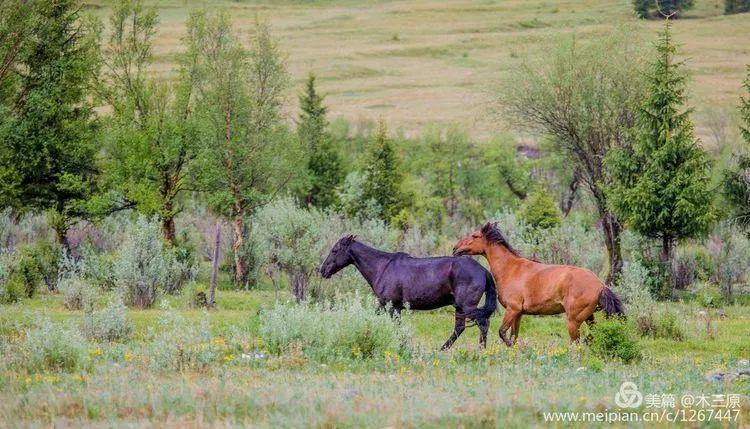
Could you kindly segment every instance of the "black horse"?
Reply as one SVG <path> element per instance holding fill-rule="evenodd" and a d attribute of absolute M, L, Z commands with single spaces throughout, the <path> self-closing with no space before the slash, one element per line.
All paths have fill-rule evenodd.
<path fill-rule="evenodd" d="M 442 347 L 443 351 L 450 348 L 465 328 L 465 322 L 467 318 L 474 321 L 480 330 L 480 346 L 485 347 L 490 317 L 497 307 L 497 293 L 492 275 L 476 261 L 468 257 L 442 257 L 416 258 L 404 253 L 389 253 L 375 249 L 355 240 L 354 236 L 350 235 L 342 238 L 336 243 L 319 270 L 322 277 L 328 278 L 350 264 L 354 264 L 372 288 L 382 306 L 391 303 L 393 311 L 398 312 L 408 303 L 409 308 L 415 310 L 429 310 L 451 305 L 456 308 L 454 332 Z M 484 307 L 477 307 L 484 293 L 486 295 Z"/>

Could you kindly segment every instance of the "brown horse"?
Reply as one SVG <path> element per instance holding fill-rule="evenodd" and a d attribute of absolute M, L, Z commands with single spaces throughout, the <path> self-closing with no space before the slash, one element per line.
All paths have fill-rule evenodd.
<path fill-rule="evenodd" d="M 572 341 L 578 341 L 580 325 L 585 321 L 590 324 L 594 321 L 594 312 L 598 309 L 603 309 L 607 317 L 614 315 L 624 315 L 623 305 L 615 293 L 601 282 L 599 278 L 590 270 L 574 266 L 562 265 L 549 265 L 523 257 L 511 246 L 495 224 L 488 224 L 458 241 L 453 250 L 453 255 L 483 255 L 487 258 L 496 284 L 499 301 L 506 310 L 499 332 L 501 338 L 509 347 L 517 340 L 522 314 L 541 315 L 566 314 L 568 332 Z M 508 329 L 512 329 L 510 337 L 505 336 Z"/>

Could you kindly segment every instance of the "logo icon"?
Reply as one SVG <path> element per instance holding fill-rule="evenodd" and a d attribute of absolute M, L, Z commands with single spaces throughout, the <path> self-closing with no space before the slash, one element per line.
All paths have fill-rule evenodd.
<path fill-rule="evenodd" d="M 643 401 L 643 395 L 639 391 L 636 384 L 629 381 L 627 381 L 622 383 L 618 391 L 615 396 L 615 401 L 616 405 L 622 408 L 635 408 L 640 406 Z"/>

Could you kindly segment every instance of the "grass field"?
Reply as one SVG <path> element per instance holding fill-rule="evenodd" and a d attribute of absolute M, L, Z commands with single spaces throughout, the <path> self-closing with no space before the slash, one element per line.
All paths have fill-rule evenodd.
<path fill-rule="evenodd" d="M 633 17 L 629 0 L 571 0 L 565 1 L 515 0 L 450 1 L 418 0 L 373 2 L 349 0 L 345 1 L 209 2 L 187 1 L 156 1 L 161 19 L 155 50 L 157 59 L 156 72 L 168 76 L 181 45 L 185 22 L 191 9 L 204 7 L 228 9 L 238 28 L 250 32 L 256 16 L 269 19 L 287 57 L 294 84 L 287 99 L 290 118 L 297 107 L 297 96 L 308 72 L 316 72 L 333 117 L 343 117 L 356 124 L 384 118 L 392 128 L 413 135 L 431 123 L 458 123 L 479 139 L 504 130 L 508 126 L 488 112 L 488 106 L 498 79 L 527 56 L 540 55 L 550 44 L 562 37 L 574 37 L 583 40 L 602 34 L 621 24 L 632 25 L 633 36 L 650 43 L 661 26 L 661 22 L 639 20 Z M 722 0 L 696 0 L 696 7 L 675 23 L 675 35 L 692 77 L 690 85 L 690 101 L 694 109 L 698 134 L 708 146 L 716 145 L 714 129 L 723 125 L 736 106 L 746 64 L 750 62 L 750 13 L 724 17 Z M 90 2 L 95 12 L 102 17 L 108 16 L 107 2 Z"/>
<path fill-rule="evenodd" d="M 78 369 L 65 371 L 36 371 L 14 368 L 10 353 L 0 363 L 0 427 L 39 425 L 76 426 L 82 423 L 104 426 L 129 424 L 135 426 L 158 424 L 167 426 L 248 425 L 264 427 L 496 427 L 522 427 L 544 423 L 543 412 L 615 410 L 614 396 L 623 381 L 634 381 L 643 394 L 744 395 L 750 394 L 750 378 L 721 383 L 705 379 L 706 373 L 734 371 L 749 365 L 750 341 L 747 335 L 749 307 L 727 307 L 725 316 L 712 322 L 713 339 L 707 336 L 702 310 L 694 304 L 666 304 L 678 314 L 687 337 L 682 341 L 640 338 L 643 359 L 630 365 L 593 357 L 586 346 L 568 345 L 563 320 L 558 317 L 526 317 L 522 323 L 521 341 L 511 349 L 498 342 L 496 332 L 500 317 L 493 317 L 492 340 L 487 351 L 478 351 L 476 328 L 469 328 L 451 352 L 437 352 L 452 327 L 452 312 L 442 311 L 405 315 L 403 323 L 413 326 L 416 352 L 407 357 L 378 350 L 369 358 L 348 355 L 321 360 L 296 349 L 276 354 L 265 349 L 260 329 L 259 310 L 275 301 L 271 291 L 218 291 L 218 309 L 207 312 L 189 308 L 184 297 L 166 297 L 169 309 L 129 310 L 126 316 L 135 329 L 129 341 L 109 343 L 86 342 L 86 363 Z M 184 318 L 184 326 L 209 325 L 208 334 L 200 339 L 218 354 L 208 366 L 173 370 L 155 369 L 151 343 L 155 332 L 165 329 L 161 321 L 167 313 Z M 0 334 L 5 344 L 21 343 L 29 328 L 46 318 L 76 327 L 83 313 L 65 309 L 59 296 L 43 294 L 21 305 L 0 307 Z M 742 402 L 738 423 L 749 422 L 750 404 Z M 718 427 L 737 423 L 714 421 L 709 424 Z"/>

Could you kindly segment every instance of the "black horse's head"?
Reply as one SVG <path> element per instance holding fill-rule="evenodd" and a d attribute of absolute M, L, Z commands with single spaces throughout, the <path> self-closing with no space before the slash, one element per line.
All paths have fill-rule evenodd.
<path fill-rule="evenodd" d="M 349 252 L 349 247 L 354 241 L 355 235 L 348 235 L 343 237 L 334 245 L 329 254 L 321 266 L 319 271 L 322 277 L 328 279 L 336 273 L 353 262 L 352 258 Z"/>

